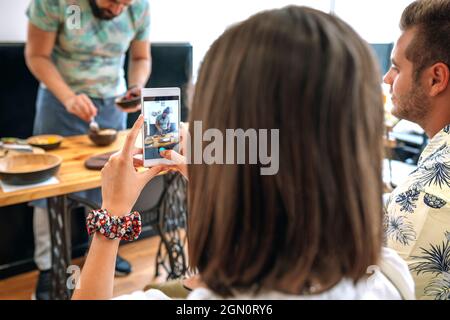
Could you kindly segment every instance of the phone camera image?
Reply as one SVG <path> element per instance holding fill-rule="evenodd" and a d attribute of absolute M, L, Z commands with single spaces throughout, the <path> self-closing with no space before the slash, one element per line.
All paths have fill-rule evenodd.
<path fill-rule="evenodd" d="M 165 96 L 145 97 L 144 95 L 143 102 L 144 124 L 143 133 L 144 157 L 146 160 L 161 159 L 159 148 L 170 149 L 174 149 L 178 152 L 179 136 L 179 96 Z"/>

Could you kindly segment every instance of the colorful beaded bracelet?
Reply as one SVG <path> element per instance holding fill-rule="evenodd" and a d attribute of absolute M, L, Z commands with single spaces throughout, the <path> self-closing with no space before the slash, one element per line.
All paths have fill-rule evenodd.
<path fill-rule="evenodd" d="M 131 241 L 135 240 L 139 237 L 142 228 L 141 223 L 141 217 L 138 212 L 134 212 L 122 217 L 110 216 L 106 209 L 100 209 L 98 210 L 94 210 L 89 213 L 86 219 L 86 223 L 88 234 L 91 235 L 96 232 L 99 232 L 109 239 L 119 239 L 127 241 Z"/>

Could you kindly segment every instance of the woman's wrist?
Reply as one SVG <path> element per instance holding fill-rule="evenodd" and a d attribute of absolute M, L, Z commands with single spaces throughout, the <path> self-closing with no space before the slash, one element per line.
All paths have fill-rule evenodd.
<path fill-rule="evenodd" d="M 111 240 L 116 239 L 127 241 L 133 241 L 139 238 L 142 228 L 141 215 L 137 212 L 133 212 L 123 216 L 117 216 L 113 215 L 105 209 L 98 210 L 94 210 L 89 213 L 86 218 L 86 224 L 88 235 L 97 234 L 101 234 L 106 238 Z"/>
<path fill-rule="evenodd" d="M 107 203 L 103 203 L 101 208 L 105 210 L 112 216 L 121 217 L 125 216 L 130 213 L 132 208 L 126 208 L 115 205 L 110 205 Z"/>
<path fill-rule="evenodd" d="M 92 240 L 96 242 L 97 243 L 104 245 L 108 245 L 112 247 L 117 246 L 119 246 L 120 242 L 120 239 L 108 239 L 98 232 L 97 231 L 94 235 Z"/>

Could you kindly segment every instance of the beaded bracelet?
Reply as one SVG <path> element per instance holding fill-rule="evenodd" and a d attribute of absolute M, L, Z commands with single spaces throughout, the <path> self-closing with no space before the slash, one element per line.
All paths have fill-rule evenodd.
<path fill-rule="evenodd" d="M 141 223 L 141 217 L 138 212 L 134 212 L 122 217 L 110 216 L 106 209 L 100 209 L 98 210 L 94 210 L 89 213 L 86 219 L 86 223 L 88 234 L 91 235 L 97 231 L 109 239 L 119 239 L 127 241 L 131 241 L 135 240 L 139 237 L 142 228 Z"/>

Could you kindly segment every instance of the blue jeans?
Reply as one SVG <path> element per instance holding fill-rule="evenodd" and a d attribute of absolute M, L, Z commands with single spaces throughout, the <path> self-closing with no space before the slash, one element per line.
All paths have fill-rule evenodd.
<path fill-rule="evenodd" d="M 88 123 L 67 111 L 61 102 L 49 91 L 43 88 L 39 88 L 36 103 L 36 112 L 33 135 L 48 134 L 57 134 L 63 136 L 69 136 L 87 134 L 89 127 Z M 124 130 L 126 127 L 126 113 L 123 112 L 115 105 L 114 98 L 101 99 L 95 98 L 91 98 L 98 111 L 96 121 L 101 128 L 113 128 L 117 130 Z"/>
<path fill-rule="evenodd" d="M 62 103 L 47 89 L 40 87 L 38 91 L 36 106 L 36 112 L 34 124 L 33 135 L 50 134 L 57 134 L 63 136 L 83 135 L 88 133 L 89 127 L 88 123 L 67 111 Z M 95 121 L 99 124 L 100 128 L 112 128 L 118 130 L 124 130 L 126 127 L 126 113 L 123 112 L 115 105 L 114 98 L 101 99 L 95 98 L 91 98 L 98 111 Z M 101 205 L 101 195 L 100 188 L 76 193 L 78 196 L 86 198 L 100 205 Z M 31 202 L 32 206 L 46 207 L 46 200 L 38 200 Z"/>
<path fill-rule="evenodd" d="M 62 103 L 47 89 L 40 87 L 38 91 L 36 106 L 36 113 L 33 132 L 33 135 L 48 134 L 57 134 L 63 136 L 69 136 L 87 134 L 90 125 L 76 116 L 67 112 Z M 51 265 L 50 252 L 50 240 L 47 211 L 47 204 L 45 199 L 30 202 L 30 205 L 35 207 L 34 215 L 35 261 L 40 270 L 45 270 L 50 269 Z M 126 128 L 126 113 L 123 112 L 115 105 L 114 98 L 101 99 L 95 98 L 91 98 L 98 111 L 97 115 L 95 119 L 101 128 L 113 128 L 117 130 L 122 130 Z M 75 193 L 77 196 L 88 199 L 100 205 L 102 201 L 100 188 Z"/>

